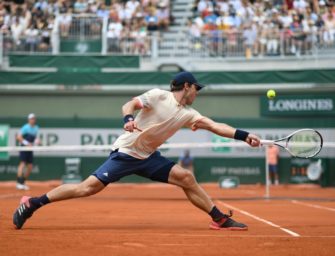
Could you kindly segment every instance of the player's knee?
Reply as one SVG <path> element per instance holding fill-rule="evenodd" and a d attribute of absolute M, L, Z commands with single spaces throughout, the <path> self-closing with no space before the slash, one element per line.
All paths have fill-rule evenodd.
<path fill-rule="evenodd" d="M 186 169 L 183 175 L 181 180 L 182 184 L 183 187 L 185 188 L 189 188 L 195 185 L 196 181 L 194 176 L 191 171 L 187 170 Z"/>
<path fill-rule="evenodd" d="M 79 192 L 80 196 L 85 197 L 90 196 L 96 193 L 97 193 L 97 189 L 94 186 L 90 185 L 85 185 L 83 186 L 79 186 Z"/>

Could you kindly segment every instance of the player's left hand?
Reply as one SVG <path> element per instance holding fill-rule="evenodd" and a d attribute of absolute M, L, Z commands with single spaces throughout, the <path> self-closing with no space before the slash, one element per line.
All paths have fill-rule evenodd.
<path fill-rule="evenodd" d="M 134 121 L 131 121 L 127 122 L 124 126 L 124 130 L 128 131 L 129 132 L 134 132 L 132 131 L 137 130 L 141 132 L 142 130 L 137 127 L 137 123 Z"/>
<path fill-rule="evenodd" d="M 246 140 L 246 144 L 247 143 L 252 147 L 259 147 L 260 145 L 260 139 L 257 135 L 251 134 L 249 134 Z"/>

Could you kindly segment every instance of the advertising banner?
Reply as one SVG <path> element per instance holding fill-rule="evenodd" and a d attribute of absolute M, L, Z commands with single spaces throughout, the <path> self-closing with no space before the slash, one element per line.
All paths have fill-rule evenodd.
<path fill-rule="evenodd" d="M 261 97 L 261 115 L 264 116 L 335 116 L 335 95 L 305 95 L 303 96 L 280 96 L 270 100 L 265 97 Z"/>

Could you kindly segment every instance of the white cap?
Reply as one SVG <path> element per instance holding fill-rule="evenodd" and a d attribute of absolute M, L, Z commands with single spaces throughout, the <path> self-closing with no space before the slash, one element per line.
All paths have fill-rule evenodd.
<path fill-rule="evenodd" d="M 36 118 L 36 115 L 34 113 L 30 113 L 28 116 L 28 120 L 35 118 Z"/>

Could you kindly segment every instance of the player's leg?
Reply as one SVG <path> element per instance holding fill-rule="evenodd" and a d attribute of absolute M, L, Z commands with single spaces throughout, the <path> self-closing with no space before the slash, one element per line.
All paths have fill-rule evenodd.
<path fill-rule="evenodd" d="M 26 172 L 24 174 L 24 178 L 26 181 L 29 177 L 31 173 L 33 168 L 33 164 L 31 163 L 27 163 L 26 167 L 27 165 Z"/>
<path fill-rule="evenodd" d="M 85 197 L 96 194 L 105 188 L 105 184 L 104 184 L 96 177 L 92 175 L 93 176 L 90 176 L 84 181 L 79 184 L 64 184 L 50 191 L 46 194 L 50 202 L 54 202 L 64 200 L 82 197 Z"/>
<path fill-rule="evenodd" d="M 13 216 L 13 222 L 17 229 L 21 229 L 27 219 L 31 217 L 34 212 L 41 207 L 52 202 L 93 195 L 94 194 L 102 190 L 106 186 L 101 181 L 94 176 L 89 176 L 86 180 L 79 184 L 64 184 L 52 190 L 46 194 L 39 197 L 29 197 L 25 196 L 21 198 L 20 204 L 18 208 L 15 212 Z"/>
<path fill-rule="evenodd" d="M 27 179 L 30 175 L 32 171 L 33 167 L 33 152 L 21 152 L 24 153 L 24 159 L 26 166 L 26 168 L 25 172 L 22 173 L 22 179 L 21 177 L 22 184 L 22 188 L 25 190 L 29 190 L 29 188 L 25 183 Z"/>
<path fill-rule="evenodd" d="M 21 160 L 18 166 L 17 177 L 17 181 L 16 188 L 22 190 L 20 189 L 24 189 L 24 175 L 23 173 L 25 165 L 25 162 Z"/>
<path fill-rule="evenodd" d="M 53 202 L 75 198 L 89 196 L 97 193 L 103 189 L 110 183 L 116 181 L 124 176 L 132 174 L 134 169 L 138 166 L 137 162 L 128 163 L 129 158 L 122 159 L 117 152 L 112 152 L 110 156 L 93 174 L 80 184 L 65 184 L 58 187 L 39 197 L 29 198 L 31 197 L 22 197 L 19 208 L 14 212 L 13 221 L 16 228 L 20 229 L 28 218 L 38 209 L 42 206 L 47 204 Z"/>
<path fill-rule="evenodd" d="M 29 162 L 27 162 L 26 165 L 26 170 L 22 176 L 21 180 L 22 180 L 23 189 L 25 190 L 29 190 L 29 186 L 26 185 L 26 180 L 27 180 L 31 173 L 33 168 L 33 164 Z"/>
<path fill-rule="evenodd" d="M 232 215 L 227 215 L 223 213 L 215 206 L 213 202 L 208 195 L 204 190 L 197 182 L 194 176 L 190 171 L 185 169 L 178 165 L 174 165 L 170 171 L 168 179 L 168 183 L 176 185 L 183 189 L 187 197 L 191 202 L 194 205 L 205 212 L 210 215 L 213 220 L 214 221 L 210 224 L 210 228 L 215 229 L 243 230 L 247 230 L 247 226 L 245 224 L 239 223 L 230 218 Z"/>
<path fill-rule="evenodd" d="M 274 175 L 275 181 L 275 185 L 279 185 L 279 176 L 277 172 L 275 172 Z"/>
<path fill-rule="evenodd" d="M 194 176 L 191 171 L 185 169 L 178 165 L 174 165 L 171 170 L 168 179 L 168 183 L 176 185 L 182 188 L 188 198 L 191 202 L 193 204 L 204 211 L 209 213 L 214 206 L 214 204 L 207 194 L 203 189 L 196 181 Z"/>
<path fill-rule="evenodd" d="M 36 210 L 45 205 L 53 202 L 92 195 L 102 190 L 108 183 L 108 181 L 105 183 L 100 179 L 96 176 L 92 175 L 84 181 L 79 184 L 64 184 L 58 187 L 39 197 L 33 197 L 33 198 L 25 196 L 21 198 L 20 204 L 14 213 L 13 218 L 13 223 L 17 229 L 21 229 L 27 219 L 31 217 Z M 108 172 L 108 169 L 110 169 L 110 163 L 113 162 L 108 160 L 97 170 L 100 170 Z"/>
<path fill-rule="evenodd" d="M 274 165 L 273 170 L 274 179 L 274 183 L 275 185 L 279 185 L 279 179 L 278 170 L 278 166 L 276 165 Z"/>

